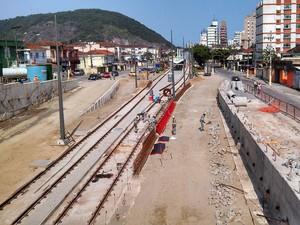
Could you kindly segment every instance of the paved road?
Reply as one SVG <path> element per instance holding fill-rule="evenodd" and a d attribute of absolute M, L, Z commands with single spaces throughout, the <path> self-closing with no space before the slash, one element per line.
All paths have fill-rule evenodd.
<path fill-rule="evenodd" d="M 265 93 L 290 104 L 295 106 L 300 109 L 300 92 L 297 91 L 283 86 L 281 85 L 276 84 L 270 87 L 270 86 L 263 81 L 259 80 L 262 84 L 262 89 Z M 222 69 L 217 69 L 216 71 L 218 75 L 226 79 L 230 80 L 233 75 L 235 76 L 239 76 L 243 82 L 248 84 L 253 85 L 255 78 L 250 79 L 240 74 L 235 73 L 232 71 L 230 71 Z"/>

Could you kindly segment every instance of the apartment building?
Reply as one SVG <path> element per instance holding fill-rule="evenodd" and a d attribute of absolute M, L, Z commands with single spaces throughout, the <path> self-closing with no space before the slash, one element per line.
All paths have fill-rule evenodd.
<path fill-rule="evenodd" d="M 200 43 L 199 44 L 204 46 L 208 46 L 207 34 L 207 30 L 202 30 L 201 34 L 200 35 Z"/>
<path fill-rule="evenodd" d="M 300 44 L 300 0 L 262 0 L 259 4 L 256 9 L 256 58 L 257 62 L 260 62 L 262 58 L 262 53 L 264 49 L 272 47 L 278 55 L 285 53 L 292 48 L 296 47 L 297 44 Z"/>
<path fill-rule="evenodd" d="M 237 30 L 234 34 L 233 43 L 233 47 L 238 48 L 236 49 L 240 49 L 241 47 L 242 41 L 242 37 L 244 33 L 242 30 L 242 32 L 238 31 Z"/>
<path fill-rule="evenodd" d="M 221 48 L 226 48 L 228 45 L 227 27 L 227 25 L 226 21 L 221 21 L 220 23 L 219 38 L 220 38 L 219 43 Z"/>
<path fill-rule="evenodd" d="M 207 29 L 207 39 L 208 47 L 213 48 L 219 46 L 219 25 L 218 21 L 214 20 L 213 20 L 211 24 Z"/>
<path fill-rule="evenodd" d="M 242 37 L 242 42 L 241 44 L 244 49 L 246 49 L 250 48 L 254 43 L 255 45 L 256 35 L 256 15 L 254 12 L 253 14 L 245 17 L 244 20 L 244 31 Z"/>

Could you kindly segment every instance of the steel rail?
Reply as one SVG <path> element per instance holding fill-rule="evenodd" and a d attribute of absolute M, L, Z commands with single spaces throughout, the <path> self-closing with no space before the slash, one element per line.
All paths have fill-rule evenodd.
<path fill-rule="evenodd" d="M 99 214 L 101 209 L 103 208 L 104 204 L 109 196 L 110 196 L 110 194 L 113 190 L 114 187 L 117 183 L 128 164 L 135 153 L 143 138 L 147 132 L 147 129 L 146 129 L 141 136 L 141 137 L 137 143 L 135 145 L 132 151 L 123 165 L 121 169 L 111 185 L 110 186 L 104 196 L 100 201 L 96 208 L 96 209 L 92 214 L 91 218 L 88 221 L 88 225 L 93 225 L 96 220 L 96 219 Z M 177 90 L 185 84 L 181 84 L 176 90 L 177 91 L 179 91 Z M 175 86 L 181 81 L 182 81 L 182 77 L 177 83 Z"/>
<path fill-rule="evenodd" d="M 132 108 L 122 116 L 122 118 L 111 127 L 98 141 L 94 144 L 69 168 L 57 179 L 56 178 L 55 182 L 48 186 L 46 190 L 36 199 L 15 219 L 14 220 L 12 224 L 17 224 L 21 222 L 23 218 L 25 218 L 34 207 L 38 204 L 45 198 L 46 198 L 47 194 L 51 192 L 66 176 L 72 172 L 74 168 L 78 166 L 86 157 L 87 155 L 91 153 L 100 142 L 117 126 L 120 122 L 126 118 L 141 101 L 143 101 L 144 97 L 149 93 L 149 91 L 145 94 L 144 94 Z M 154 88 L 165 76 L 164 74 L 151 88 Z M 140 95 L 136 95 L 134 99 Z M 143 91 L 147 89 L 148 88 L 144 88 Z M 138 93 L 141 94 L 141 91 Z M 104 151 L 104 153 L 102 155 L 106 153 Z"/>
<path fill-rule="evenodd" d="M 111 157 L 120 146 L 122 143 L 128 136 L 132 131 L 134 127 L 131 124 L 131 128 L 129 130 L 125 131 L 125 135 L 119 140 L 117 144 L 109 153 L 104 160 L 97 168 L 93 174 L 91 176 L 85 183 L 78 193 L 76 193 L 76 194 L 64 209 L 57 218 L 56 218 L 54 223 L 52 224 L 57 224 L 61 223 L 62 219 L 66 216 L 68 212 L 73 206 L 81 196 L 82 194 L 90 184 L 99 172 L 107 163 L 111 158 Z M 156 103 L 152 103 L 146 111 L 149 112 L 149 110 L 151 110 L 155 104 Z"/>
<path fill-rule="evenodd" d="M 89 138 L 93 134 L 102 127 L 110 120 L 114 117 L 122 110 L 134 100 L 144 91 L 147 89 L 147 86 L 142 89 L 134 96 L 112 113 L 103 121 L 95 127 L 85 136 L 78 141 L 78 142 L 71 146 L 66 149 L 66 151 L 53 161 L 42 171 L 36 175 L 31 179 L 19 188 L 14 192 L 5 200 L 0 204 L 0 210 L 3 210 L 6 205 L 8 205 L 15 199 L 20 195 L 24 193 L 27 188 L 31 187 L 29 186 L 39 179 L 47 172 L 69 154 L 77 147 Z M 159 76 L 153 80 L 158 82 L 165 77 L 168 72 L 168 71 L 163 74 Z"/>

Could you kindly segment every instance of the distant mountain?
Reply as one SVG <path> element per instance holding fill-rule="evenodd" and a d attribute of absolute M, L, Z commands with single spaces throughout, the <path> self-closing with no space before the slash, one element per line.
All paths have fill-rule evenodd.
<path fill-rule="evenodd" d="M 161 46 L 170 46 L 169 42 L 159 34 L 137 21 L 131 18 L 116 12 L 107 11 L 98 9 L 82 9 L 78 10 L 55 13 L 57 16 L 58 29 L 59 35 L 59 41 L 68 42 L 70 43 L 80 41 L 113 41 L 120 44 L 149 44 Z M 0 39 L 14 39 L 16 32 L 18 40 L 23 40 L 28 42 L 32 42 L 40 40 L 55 40 L 54 17 L 53 12 L 48 14 L 38 14 L 13 18 L 13 19 L 0 20 Z"/>

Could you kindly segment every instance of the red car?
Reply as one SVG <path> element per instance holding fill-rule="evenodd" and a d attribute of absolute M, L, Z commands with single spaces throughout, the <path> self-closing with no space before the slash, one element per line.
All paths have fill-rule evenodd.
<path fill-rule="evenodd" d="M 109 72 L 105 72 L 102 74 L 102 78 L 111 78 L 111 73 Z"/>

